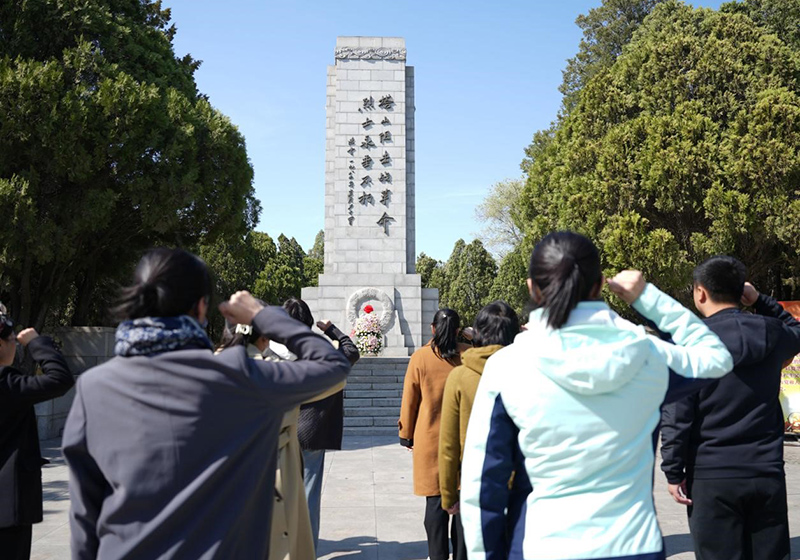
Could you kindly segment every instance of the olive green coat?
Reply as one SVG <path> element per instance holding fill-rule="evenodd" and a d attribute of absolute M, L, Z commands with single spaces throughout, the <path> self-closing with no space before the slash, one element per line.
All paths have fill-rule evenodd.
<path fill-rule="evenodd" d="M 449 509 L 459 501 L 460 469 L 468 423 L 474 399 L 484 367 L 489 357 L 501 349 L 501 344 L 469 349 L 461 355 L 462 364 L 451 371 L 445 384 L 440 423 L 440 435 L 438 455 L 439 481 L 443 509 Z"/>

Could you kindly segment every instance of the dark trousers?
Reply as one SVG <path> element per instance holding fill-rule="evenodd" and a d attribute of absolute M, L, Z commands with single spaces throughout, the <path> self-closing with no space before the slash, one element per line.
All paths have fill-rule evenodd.
<path fill-rule="evenodd" d="M 454 560 L 467 560 L 466 549 L 464 542 L 463 531 L 461 527 L 460 515 L 455 516 L 450 524 L 450 515 L 442 509 L 441 496 L 428 496 L 426 500 L 426 506 L 424 524 L 427 536 L 429 555 L 430 560 L 448 560 L 450 551 L 449 539 L 452 543 Z M 450 533 L 450 539 L 447 538 Z"/>
<path fill-rule="evenodd" d="M 0 528 L 0 556 L 5 560 L 29 560 L 31 551 L 32 529 L 32 525 L 23 525 L 4 528 Z"/>
<path fill-rule="evenodd" d="M 694 503 L 688 510 L 690 528 L 697 560 L 789 560 L 790 544 L 785 478 L 781 476 L 764 476 L 749 478 L 714 479 L 694 479 L 689 488 L 689 496 Z"/>

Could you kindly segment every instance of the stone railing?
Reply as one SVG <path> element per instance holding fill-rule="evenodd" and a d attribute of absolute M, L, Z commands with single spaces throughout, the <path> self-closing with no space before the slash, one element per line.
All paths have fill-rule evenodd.
<path fill-rule="evenodd" d="M 71 371 L 76 377 L 88 369 L 106 361 L 113 356 L 114 339 L 115 329 L 106 327 L 74 327 L 70 328 L 59 329 L 52 333 L 44 333 L 53 337 L 59 344 Z M 39 436 L 42 440 L 55 438 L 61 436 L 68 412 L 74 398 L 74 387 L 65 395 L 56 399 L 37 404 L 35 408 L 38 422 Z"/>

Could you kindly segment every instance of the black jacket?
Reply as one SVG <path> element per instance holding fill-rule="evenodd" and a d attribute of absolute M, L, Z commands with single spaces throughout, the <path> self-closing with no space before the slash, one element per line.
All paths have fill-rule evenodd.
<path fill-rule="evenodd" d="M 344 390 L 322 400 L 301 406 L 298 423 L 298 438 L 302 449 L 313 450 L 340 450 L 343 434 L 344 402 Z M 325 332 L 326 336 L 338 342 L 340 351 L 348 360 L 352 366 L 360 359 L 360 353 L 350 338 L 339 330 L 336 326 L 332 325 Z"/>
<path fill-rule="evenodd" d="M 662 468 L 669 482 L 675 484 L 687 478 L 733 478 L 783 474 L 783 439 L 784 423 L 779 398 L 781 372 L 784 363 L 800 352 L 800 324 L 772 298 L 761 294 L 754 307 L 756 315 L 735 309 L 723 310 L 705 319 L 707 326 L 720 337 L 733 357 L 734 371 L 691 396 L 662 407 Z"/>
<path fill-rule="evenodd" d="M 30 342 L 27 347 L 35 361 L 41 365 L 43 375 L 27 375 L 11 367 L 0 367 L 0 528 L 37 523 L 43 521 L 41 467 L 46 462 L 41 455 L 34 404 L 63 396 L 75 383 L 64 359 L 50 338 L 40 336 Z"/>

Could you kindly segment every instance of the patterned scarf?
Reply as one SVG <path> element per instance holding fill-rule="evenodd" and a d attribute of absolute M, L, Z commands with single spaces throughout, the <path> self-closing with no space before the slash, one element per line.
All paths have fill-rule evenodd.
<path fill-rule="evenodd" d="M 196 320 L 189 316 L 185 315 L 176 317 L 148 317 L 125 321 L 119 324 L 116 334 L 115 354 L 119 356 L 143 356 L 152 355 L 174 350 L 192 348 L 214 348 L 206 333 Z"/>

